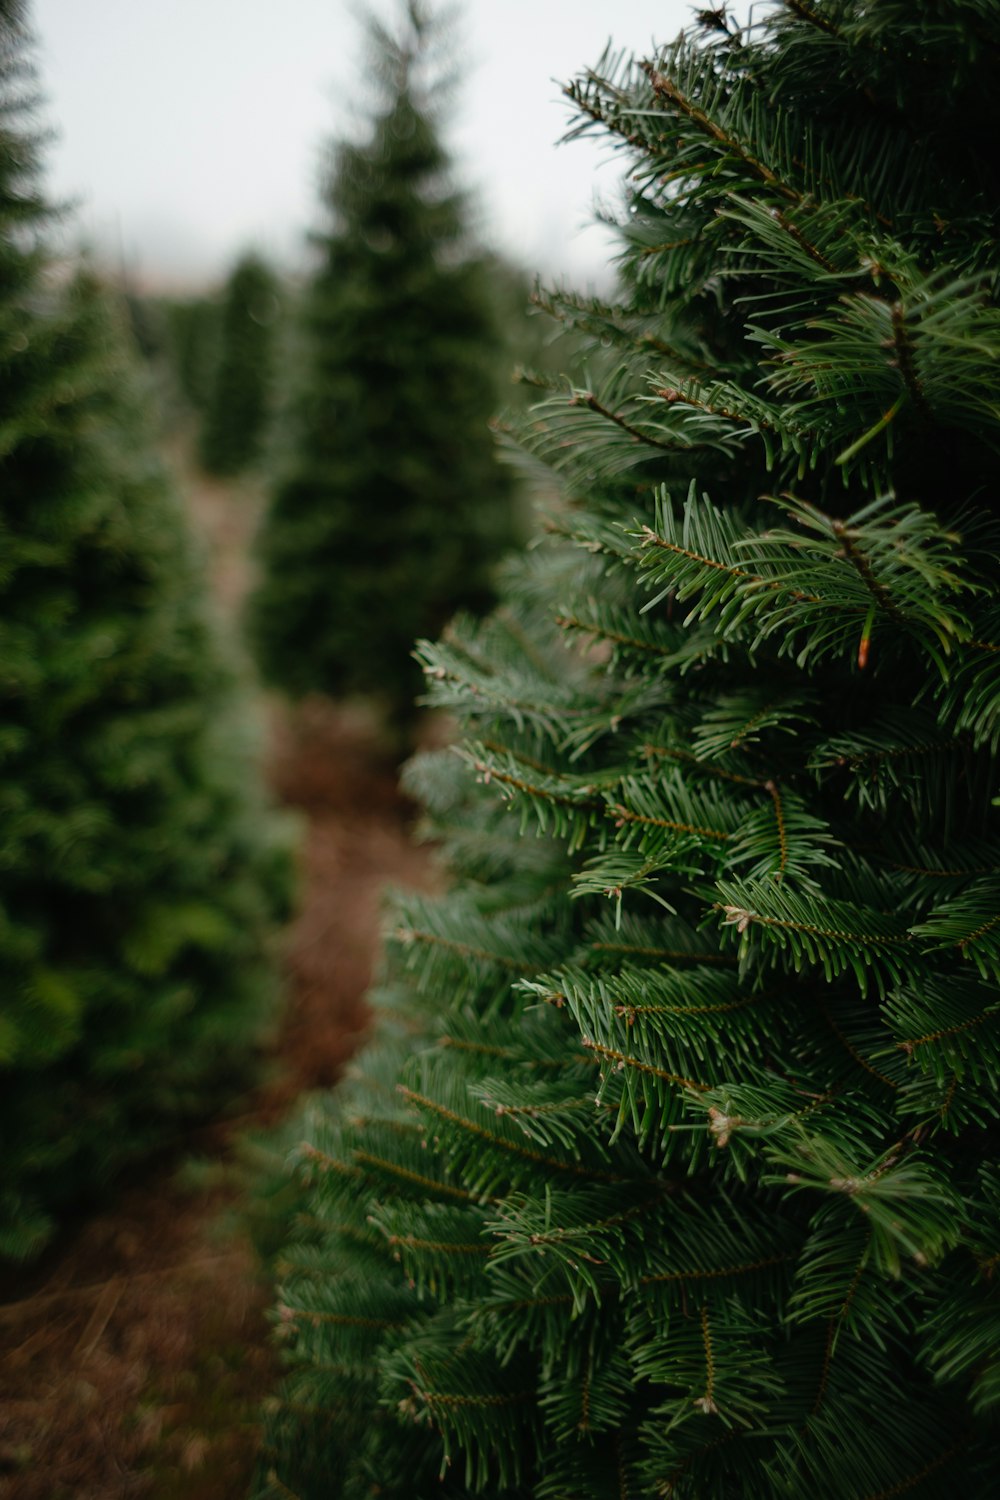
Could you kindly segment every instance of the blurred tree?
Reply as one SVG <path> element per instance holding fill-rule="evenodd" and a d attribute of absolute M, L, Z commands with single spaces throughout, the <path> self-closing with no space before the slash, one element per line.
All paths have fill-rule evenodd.
<path fill-rule="evenodd" d="M 196 414 L 203 414 L 211 396 L 213 372 L 218 358 L 220 310 L 214 299 L 206 295 L 183 298 L 162 298 L 155 305 L 164 326 L 164 343 L 175 382 L 182 397 Z"/>
<path fill-rule="evenodd" d="M 494 322 L 488 263 L 471 250 L 464 197 L 448 186 L 448 162 L 438 135 L 441 42 L 439 25 L 413 0 L 398 38 L 373 20 L 368 25 L 381 98 L 367 142 L 339 146 L 324 191 L 333 227 L 318 240 L 324 256 L 307 304 L 308 374 L 299 407 L 294 461 L 275 495 L 259 544 L 264 576 L 250 609 L 252 633 L 265 677 L 291 693 L 365 694 L 381 699 L 396 722 L 408 719 L 420 678 L 409 655 L 417 635 L 439 629 L 459 605 L 479 611 L 492 600 L 491 569 L 512 534 L 510 475 L 496 456 L 487 423 L 497 401 L 499 341 Z"/>
<path fill-rule="evenodd" d="M 218 357 L 201 433 L 200 450 L 202 464 L 208 472 L 221 475 L 234 474 L 251 464 L 259 455 L 267 421 L 273 373 L 274 347 L 279 305 L 276 277 L 264 261 L 251 253 L 240 259 L 227 282 L 221 313 Z"/>
<path fill-rule="evenodd" d="M 97 1191 L 125 1162 L 175 1134 L 182 1121 L 219 1106 L 242 1076 L 271 1010 L 275 983 L 266 955 L 275 916 L 286 906 L 288 857 L 249 774 L 248 726 L 214 636 L 179 504 L 149 452 L 147 421 L 115 311 L 90 277 L 70 279 L 46 259 L 36 140 L 29 131 L 34 96 L 22 0 L 0 0 L 0 669 L 0 1137 L 0 1254 L 25 1257 L 42 1245 L 58 1212 Z"/>
<path fill-rule="evenodd" d="M 121 286 L 121 299 L 127 323 L 136 349 L 143 361 L 152 364 L 158 363 L 164 355 L 164 327 L 158 304 L 135 289 L 126 275 Z"/>

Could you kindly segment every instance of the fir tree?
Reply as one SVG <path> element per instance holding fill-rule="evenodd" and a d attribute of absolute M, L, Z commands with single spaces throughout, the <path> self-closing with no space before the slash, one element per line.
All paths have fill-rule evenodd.
<path fill-rule="evenodd" d="M 706 10 L 696 30 L 642 65 L 611 56 L 569 89 L 582 129 L 610 133 L 628 156 L 634 195 L 621 229 L 627 294 L 615 308 L 553 292 L 553 314 L 620 354 L 606 380 L 552 391 L 525 438 L 565 487 L 547 543 L 511 571 L 505 611 L 422 650 L 435 698 L 463 716 L 465 781 L 435 757 L 413 769 L 455 876 L 446 898 L 401 902 L 387 960 L 382 1039 L 343 1091 L 307 1116 L 296 1155 L 306 1212 L 283 1261 L 279 1323 L 289 1339 L 291 1371 L 271 1421 L 259 1495 L 350 1496 L 687 1497 L 691 1500 L 865 1500 L 994 1494 L 1000 1390 L 998 1091 L 1000 642 L 998 188 L 1000 14 L 994 5 L 789 1 L 750 31 Z"/>
<path fill-rule="evenodd" d="M 59 1212 L 94 1195 L 122 1164 L 177 1134 L 184 1121 L 221 1104 L 245 1073 L 271 1009 L 273 981 L 265 950 L 276 911 L 285 903 L 285 859 L 249 779 L 247 729 L 213 633 L 178 503 L 149 451 L 147 418 L 115 313 L 93 280 L 50 273 L 43 246 L 45 217 L 31 119 L 31 76 L 24 10 L 18 0 L 0 0 L 0 473 L 3 488 L 0 545 L 0 970 L 4 977 L 0 1009 L 0 1253 L 24 1257 L 40 1247 Z"/>
<path fill-rule="evenodd" d="M 195 413 L 203 415 L 211 397 L 213 372 L 218 358 L 220 338 L 220 309 L 212 298 L 206 295 L 179 299 L 167 298 L 158 302 L 158 309 L 164 328 L 164 341 L 170 369 L 179 394 Z"/>
<path fill-rule="evenodd" d="M 275 328 L 278 311 L 277 283 L 272 271 L 259 256 L 249 254 L 239 259 L 226 284 L 221 314 L 219 356 L 201 433 L 200 450 L 202 464 L 208 472 L 221 475 L 235 475 L 258 459 L 267 421 L 273 376 Z"/>
<path fill-rule="evenodd" d="M 439 629 L 458 607 L 482 610 L 493 600 L 489 571 L 510 535 L 509 478 L 496 456 L 487 424 L 494 405 L 497 338 L 492 322 L 487 263 L 472 252 L 464 198 L 448 183 L 448 161 L 439 136 L 440 29 L 413 0 L 399 39 L 371 21 L 372 60 L 383 94 L 366 141 L 339 146 L 324 190 L 331 222 L 305 316 L 309 381 L 300 403 L 299 431 L 289 472 L 275 494 L 259 547 L 265 573 L 250 618 L 264 675 L 289 693 L 365 694 L 382 699 L 397 720 L 408 718 L 420 678 L 409 656 L 416 636 Z"/>

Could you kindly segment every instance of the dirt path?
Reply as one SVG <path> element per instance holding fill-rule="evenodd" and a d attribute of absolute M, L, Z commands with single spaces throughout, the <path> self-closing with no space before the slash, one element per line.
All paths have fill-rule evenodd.
<path fill-rule="evenodd" d="M 238 1224 L 240 1189 L 230 1168 L 240 1132 L 276 1121 L 299 1092 L 334 1082 L 365 1026 L 364 996 L 376 957 L 382 889 L 389 883 L 427 888 L 434 882 L 427 857 L 407 839 L 408 810 L 398 798 L 392 773 L 375 759 L 371 729 L 362 719 L 312 702 L 293 714 L 269 704 L 271 781 L 280 800 L 300 811 L 304 820 L 301 907 L 287 940 L 289 1000 L 271 1081 L 253 1096 L 233 1103 L 229 1120 L 197 1132 L 169 1162 L 156 1163 L 119 1196 L 113 1208 L 67 1234 L 38 1267 L 0 1282 L 0 1500 L 244 1500 L 254 1465 L 259 1404 L 278 1374 L 266 1318 L 269 1290 L 260 1280 L 246 1233 Z M 189 484 L 192 511 L 207 541 L 219 608 L 231 621 L 249 581 L 248 544 L 261 502 L 253 485 Z"/>

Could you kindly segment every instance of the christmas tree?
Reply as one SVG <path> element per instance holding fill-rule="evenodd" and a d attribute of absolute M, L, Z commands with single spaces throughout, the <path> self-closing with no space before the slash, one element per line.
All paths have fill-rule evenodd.
<path fill-rule="evenodd" d="M 286 859 L 249 777 L 248 727 L 218 649 L 179 505 L 148 449 L 149 426 L 118 315 L 94 281 L 49 264 L 44 247 L 45 210 L 34 138 L 29 44 L 20 0 L 0 0 L 0 474 L 2 478 L 2 567 L 0 571 L 0 969 L 4 977 L 0 1017 L 0 1254 L 33 1254 L 51 1231 L 53 1216 L 94 1195 L 122 1164 L 177 1135 L 185 1121 L 219 1106 L 242 1079 L 271 1008 L 273 981 L 265 950 L 286 890 Z"/>
<path fill-rule="evenodd" d="M 269 411 L 273 374 L 275 327 L 279 309 L 276 278 L 263 259 L 250 253 L 239 260 L 227 281 L 220 318 L 220 349 L 201 434 L 200 453 L 203 466 L 210 474 L 229 475 L 238 473 L 259 458 Z"/>
<path fill-rule="evenodd" d="M 612 55 L 570 87 L 579 131 L 611 136 L 628 159 L 632 196 L 621 226 L 624 295 L 616 307 L 552 292 L 551 312 L 619 356 L 604 382 L 557 388 L 534 412 L 525 442 L 563 485 L 544 544 L 509 570 L 504 610 L 422 649 L 434 698 L 463 717 L 462 783 L 454 756 L 419 760 L 411 771 L 455 877 L 444 899 L 399 902 L 386 962 L 381 1038 L 342 1091 L 306 1116 L 295 1155 L 304 1204 L 297 1240 L 282 1253 L 279 1316 L 291 1370 L 273 1409 L 259 1495 L 342 1496 L 687 1497 L 691 1500 L 876 1500 L 993 1495 L 998 1464 L 1000 1191 L 998 1168 L 1000 584 L 997 253 L 1000 12 L 992 4 L 790 0 L 747 29 L 708 9 L 690 34 L 643 63 Z"/>
<path fill-rule="evenodd" d="M 200 415 L 204 414 L 211 398 L 213 374 L 218 357 L 220 309 L 211 297 L 205 295 L 178 299 L 173 297 L 158 299 L 152 304 L 154 313 L 158 315 L 163 331 L 163 340 L 170 376 L 178 394 L 191 410 Z"/>
<path fill-rule="evenodd" d="M 458 607 L 481 610 L 493 600 L 490 569 L 510 536 L 510 479 L 497 458 L 487 423 L 496 402 L 494 330 L 487 263 L 471 247 L 464 198 L 448 183 L 448 161 L 439 136 L 441 28 L 412 0 L 399 38 L 372 21 L 370 46 L 382 96 L 366 141 L 339 146 L 327 180 L 324 202 L 331 221 L 306 312 L 308 382 L 299 402 L 298 434 L 289 471 L 275 494 L 259 545 L 264 575 L 251 610 L 251 626 L 264 675 L 287 692 L 380 697 L 396 721 L 408 719 L 421 680 L 409 656 L 416 636 L 438 630 Z"/>

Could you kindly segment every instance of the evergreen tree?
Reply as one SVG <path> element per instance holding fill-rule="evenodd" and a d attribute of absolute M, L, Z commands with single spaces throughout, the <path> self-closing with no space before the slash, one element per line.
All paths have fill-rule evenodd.
<path fill-rule="evenodd" d="M 459 606 L 481 611 L 493 600 L 489 571 L 510 536 L 509 476 L 497 459 L 487 424 L 495 402 L 496 334 L 492 325 L 488 264 L 471 252 L 463 197 L 448 184 L 448 161 L 439 137 L 438 27 L 413 0 L 400 39 L 371 21 L 371 42 L 382 98 L 366 142 L 339 146 L 324 191 L 332 228 L 319 240 L 323 256 L 306 311 L 309 383 L 302 397 L 292 466 L 276 493 L 259 545 L 265 574 L 252 606 L 251 625 L 265 677 L 288 692 L 380 696 L 397 720 L 408 717 L 420 678 L 409 656 L 417 635 L 438 630 Z"/>
<path fill-rule="evenodd" d="M 158 307 L 164 327 L 166 350 L 174 380 L 181 396 L 195 413 L 204 414 L 210 400 L 213 373 L 218 356 L 220 339 L 220 309 L 212 298 L 206 295 L 179 299 L 169 298 L 160 300 Z"/>
<path fill-rule="evenodd" d="M 621 356 L 605 382 L 552 391 L 526 436 L 565 487 L 548 542 L 511 571 L 506 611 L 422 651 L 436 699 L 464 717 L 466 781 L 433 757 L 413 769 L 456 877 L 448 896 L 400 903 L 387 961 L 382 1038 L 344 1090 L 305 1119 L 296 1155 L 306 1212 L 283 1261 L 279 1324 L 289 1339 L 291 1372 L 271 1422 L 259 1495 L 342 1496 L 688 1497 L 692 1500 L 871 1500 L 993 1495 L 1000 1452 L 1000 1178 L 998 1174 L 1000 802 L 996 795 L 1000 736 L 998 168 L 1000 11 L 978 0 L 915 7 L 886 0 L 790 0 L 748 31 L 707 10 L 695 31 L 641 66 L 612 56 L 570 88 L 582 129 L 609 133 L 628 155 L 634 194 L 621 229 L 627 294 L 617 308 L 551 293 L 552 312 Z"/>
<path fill-rule="evenodd" d="M 94 1194 L 122 1164 L 175 1135 L 185 1120 L 219 1106 L 245 1071 L 271 1009 L 273 982 L 265 951 L 276 911 L 284 905 L 286 861 L 249 779 L 247 730 L 214 636 L 179 506 L 149 451 L 147 420 L 114 311 L 92 279 L 49 273 L 36 147 L 30 132 L 31 76 L 21 0 L 0 0 L 0 613 L 0 973 L 0 1255 L 31 1255 L 51 1230 L 53 1215 Z"/>
<path fill-rule="evenodd" d="M 201 434 L 200 449 L 203 467 L 212 474 L 229 475 L 242 471 L 259 456 L 267 421 L 273 374 L 275 328 L 278 311 L 277 282 L 270 268 L 257 255 L 247 254 L 238 261 L 227 282 L 221 314 L 219 357 Z"/>

